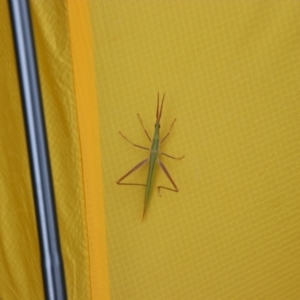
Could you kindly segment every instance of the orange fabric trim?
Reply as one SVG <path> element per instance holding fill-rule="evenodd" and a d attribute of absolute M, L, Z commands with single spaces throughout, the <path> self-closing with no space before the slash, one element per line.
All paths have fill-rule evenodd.
<path fill-rule="evenodd" d="M 93 46 L 93 39 L 90 21 L 88 1 L 84 0 L 67 0 L 69 18 L 71 49 L 73 64 L 74 86 L 78 118 L 78 122 L 82 160 L 84 187 L 84 193 L 86 209 L 86 219 L 89 249 L 88 250 L 90 269 L 91 299 L 95 300 L 100 299 L 109 299 L 109 280 L 107 256 L 103 190 L 102 179 L 101 151 L 99 140 L 99 125 L 95 76 L 94 69 Z"/>

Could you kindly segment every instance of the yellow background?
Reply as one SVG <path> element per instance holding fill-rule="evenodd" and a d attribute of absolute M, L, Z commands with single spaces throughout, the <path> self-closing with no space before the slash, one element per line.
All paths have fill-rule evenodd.
<path fill-rule="evenodd" d="M 42 278 L 40 270 L 40 260 L 38 246 L 38 242 L 30 178 L 30 174 L 20 97 L 18 82 L 18 76 L 16 71 L 15 58 L 7 1 L 0 1 L 0 33 L 1 37 L 0 50 L 0 64 L 1 68 L 0 77 L 0 190 L 0 286 L 0 299 L 20 299 L 29 295 L 34 299 L 42 299 L 43 295 L 43 291 Z"/>
<path fill-rule="evenodd" d="M 299 230 L 300 226 L 299 106 L 300 80 L 299 21 L 300 4 L 295 1 L 98 1 L 90 1 L 94 34 L 97 86 L 99 98 L 104 184 L 108 241 L 109 269 L 112 299 L 300 299 L 300 260 Z M 161 199 L 154 191 L 146 220 L 141 224 L 144 189 L 140 187 L 117 186 L 114 182 L 149 154 L 144 150 L 133 147 L 118 135 L 119 130 L 134 142 L 146 146 L 150 146 L 135 114 L 140 113 L 151 136 L 155 119 L 157 91 L 166 93 L 161 132 L 166 133 L 173 119 L 177 118 L 173 132 L 161 149 L 175 156 L 185 154 L 186 158 L 180 161 L 162 158 L 180 190 L 178 194 L 163 190 Z M 127 182 L 145 182 L 147 167 L 130 177 Z M 171 186 L 159 169 L 156 182 Z"/>
<path fill-rule="evenodd" d="M 299 20 L 300 4 L 296 1 L 96 1 L 71 0 L 63 2 L 30 0 L 48 136 L 61 241 L 69 299 L 157 300 L 174 299 L 300 299 L 300 259 L 299 227 L 300 223 L 299 95 L 300 63 Z M 7 2 L 0 1 L 1 26 L 0 123 L 0 283 L 0 299 L 42 299 L 43 291 L 38 243 L 27 153 Z M 177 120 L 170 136 L 162 146 L 163 151 L 175 156 L 186 155 L 181 162 L 161 157 L 180 190 L 178 194 L 163 190 L 161 199 L 155 189 L 145 221 L 141 223 L 144 187 L 117 186 L 115 182 L 141 160 L 147 157 L 147 151 L 133 147 L 118 134 L 119 129 L 133 141 L 146 147 L 150 145 L 135 115 L 139 112 L 149 133 L 153 134 L 157 92 L 166 93 L 161 130 L 163 136 L 176 116 Z M 127 178 L 129 182 L 146 182 L 147 167 Z M 170 186 L 167 177 L 158 169 L 155 184 Z"/>
<path fill-rule="evenodd" d="M 98 299 L 109 299 L 109 294 L 104 217 L 103 192 L 101 169 L 101 157 L 95 83 L 92 58 L 93 48 L 87 2 L 79 0 L 66 2 L 32 0 L 30 4 L 33 31 L 34 35 L 40 79 L 55 194 L 55 200 L 68 297 L 75 300 Z M 0 105 L 1 109 L 0 128 L 1 137 L 0 142 L 0 210 L 1 214 L 0 231 L 0 300 L 39 299 L 44 298 L 37 231 L 25 135 L 11 27 L 9 18 L 7 1 L 0 1 L 1 27 L 3 42 L 0 46 L 2 72 L 0 78 Z"/>

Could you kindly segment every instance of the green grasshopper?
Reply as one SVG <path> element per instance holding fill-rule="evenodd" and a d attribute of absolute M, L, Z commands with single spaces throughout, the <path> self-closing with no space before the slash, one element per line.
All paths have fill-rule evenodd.
<path fill-rule="evenodd" d="M 161 197 L 160 189 L 166 189 L 175 192 L 180 191 L 171 177 L 167 169 L 163 163 L 159 159 L 160 154 L 168 157 L 174 159 L 178 160 L 184 158 L 184 155 L 180 157 L 174 157 L 160 151 L 160 146 L 166 139 L 169 135 L 171 131 L 176 120 L 176 117 L 173 121 L 168 132 L 160 142 L 160 120 L 162 115 L 162 111 L 163 107 L 165 94 L 164 94 L 162 99 L 161 106 L 159 106 L 159 93 L 157 96 L 157 103 L 156 118 L 154 135 L 152 141 L 143 124 L 142 120 L 139 114 L 137 114 L 138 118 L 147 137 L 152 144 L 151 149 L 136 144 L 132 142 L 119 131 L 120 135 L 131 144 L 136 147 L 144 149 L 149 151 L 149 157 L 139 163 L 117 181 L 116 183 L 120 185 L 132 185 L 145 186 L 144 207 L 142 219 L 143 222 L 147 209 L 149 205 L 151 193 L 153 186 L 154 178 L 156 170 L 158 164 L 162 170 L 168 178 L 172 184 L 174 188 L 171 188 L 162 186 L 158 186 L 158 193 Z M 144 166 L 148 161 L 149 163 L 148 174 L 146 184 L 134 183 L 122 183 L 123 180 L 135 171 Z"/>

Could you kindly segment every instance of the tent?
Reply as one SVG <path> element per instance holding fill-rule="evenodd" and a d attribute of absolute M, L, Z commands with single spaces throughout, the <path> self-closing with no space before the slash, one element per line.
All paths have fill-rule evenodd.
<path fill-rule="evenodd" d="M 29 0 L 30 12 L 53 185 L 55 210 L 65 286 L 68 299 L 140 299 L 299 299 L 300 256 L 299 237 L 300 215 L 300 137 L 299 74 L 300 60 L 299 19 L 300 5 L 298 1 L 100 1 L 86 0 L 47 1 Z M 0 137 L 0 299 L 44 299 L 45 294 L 41 245 L 28 150 L 28 137 L 25 129 L 13 31 L 8 1 L 0 1 L 1 20 Z M 142 223 L 144 188 L 137 186 L 117 186 L 116 181 L 150 153 L 144 150 L 133 147 L 119 135 L 118 130 L 132 141 L 147 148 L 151 146 L 136 115 L 140 114 L 146 129 L 152 137 L 158 92 L 165 95 L 161 126 L 161 134 L 166 135 L 175 117 L 176 121 L 169 137 L 161 146 L 162 151 L 173 156 L 186 155 L 181 161 L 161 156 L 179 190 L 178 194 L 164 190 L 158 195 L 156 185 L 173 187 L 162 170 L 158 169 L 147 215 Z M 147 166 L 130 175 L 126 182 L 146 182 Z"/>

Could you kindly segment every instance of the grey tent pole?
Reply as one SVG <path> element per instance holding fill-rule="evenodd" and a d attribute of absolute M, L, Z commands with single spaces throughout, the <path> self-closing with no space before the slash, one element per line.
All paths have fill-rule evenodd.
<path fill-rule="evenodd" d="M 30 164 L 32 182 L 39 239 L 45 299 L 50 300 L 60 300 L 67 299 L 67 295 L 64 274 L 63 262 L 61 253 L 57 220 L 55 209 L 55 203 L 46 133 L 39 80 L 34 46 L 28 0 L 8 0 L 10 11 L 14 40 L 22 102 Z"/>

